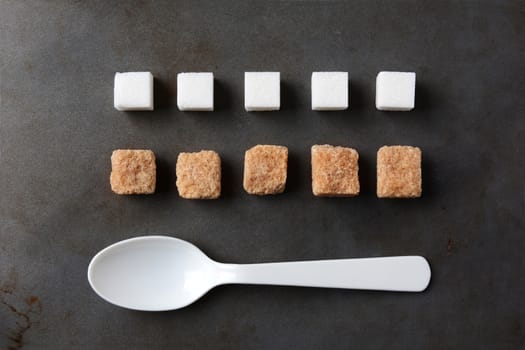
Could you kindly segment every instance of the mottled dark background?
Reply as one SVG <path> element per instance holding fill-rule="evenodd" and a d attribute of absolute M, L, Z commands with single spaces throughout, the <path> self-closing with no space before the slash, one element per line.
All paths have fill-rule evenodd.
<path fill-rule="evenodd" d="M 525 3 L 521 1 L 486 1 L 218 2 L 182 1 L 0 1 L 1 114 L 0 125 L 0 349 L 322 349 L 523 349 L 525 344 L 524 298 L 525 158 Z M 145 313 L 116 308 L 96 296 L 87 283 L 86 270 L 90 258 L 102 248 L 121 239 L 148 234 L 170 234 L 193 242 L 218 261 L 243 263 L 285 260 L 420 254 L 429 258 L 433 271 L 432 283 L 425 293 L 413 294 L 257 286 L 223 286 L 212 291 L 197 303 L 176 312 Z M 322 199 L 311 195 L 309 149 L 315 142 L 351 146 L 360 152 L 362 193 L 358 198 Z M 375 195 L 375 153 L 384 144 L 418 145 L 423 150 L 424 196 L 417 200 L 378 200 Z M 203 149 L 218 150 L 223 160 L 223 197 L 216 201 L 187 201 L 176 196 L 174 169 L 177 152 Z M 242 189 L 243 153 L 256 143 L 285 144 L 290 150 L 289 179 L 284 195 L 261 198 L 247 195 Z M 158 193 L 152 196 L 116 196 L 109 190 L 110 154 L 114 148 L 152 148 L 158 157 Z M 113 76 L 116 71 L 150 70 L 155 76 L 155 112 L 120 113 L 113 108 Z M 416 110 L 407 113 L 381 112 L 374 108 L 375 75 L 381 70 L 417 71 Z M 351 77 L 351 109 L 343 112 L 314 112 L 310 110 L 310 74 L 317 70 L 347 70 Z M 176 74 L 182 71 L 214 71 L 216 79 L 216 112 L 181 113 L 175 108 Z M 243 71 L 273 70 L 282 72 L 282 111 L 247 114 L 243 108 Z"/>

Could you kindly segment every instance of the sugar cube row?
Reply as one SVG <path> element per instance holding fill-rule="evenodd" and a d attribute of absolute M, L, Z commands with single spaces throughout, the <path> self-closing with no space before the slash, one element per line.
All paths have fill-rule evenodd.
<path fill-rule="evenodd" d="M 378 73 L 376 80 L 376 109 L 386 111 L 409 111 L 413 109 L 415 104 L 415 94 L 416 74 L 412 72 L 401 72 L 383 71 Z M 114 83 L 114 107 L 120 111 L 150 111 L 154 109 L 154 92 L 153 75 L 149 72 L 128 72 L 124 73 L 116 73 Z M 311 104 L 312 110 L 322 111 L 345 110 L 349 108 L 349 99 L 350 93 L 348 72 L 313 72 L 311 78 Z M 178 73 L 177 78 L 177 106 L 180 111 L 214 111 L 214 77 L 212 72 L 195 72 L 193 73 Z M 281 105 L 280 72 L 245 72 L 244 89 L 246 111 L 274 111 L 279 110 Z"/>
<path fill-rule="evenodd" d="M 352 197 L 360 194 L 359 171 L 359 154 L 354 148 L 326 145 L 314 145 L 311 149 L 312 192 L 315 196 L 338 197 Z M 422 195 L 421 151 L 418 147 L 406 146 L 382 146 L 377 153 L 377 197 L 382 198 L 416 198 Z M 253 195 L 274 195 L 284 192 L 287 180 L 288 148 L 280 145 L 256 145 L 245 152 L 243 187 L 246 192 Z M 182 153 L 178 155 L 176 166 L 176 186 L 180 197 L 188 199 L 215 199 L 221 196 L 221 160 L 218 153 L 208 150 L 198 152 Z M 115 150 L 111 157 L 112 170 L 110 177 L 111 189 L 118 194 L 151 194 L 155 192 L 156 180 L 156 166 L 154 153 L 150 150 L 131 150 Z"/>

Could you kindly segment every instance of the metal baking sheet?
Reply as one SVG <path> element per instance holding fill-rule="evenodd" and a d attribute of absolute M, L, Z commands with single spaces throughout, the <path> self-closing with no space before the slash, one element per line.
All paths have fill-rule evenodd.
<path fill-rule="evenodd" d="M 524 252 L 525 48 L 525 8 L 522 1 L 370 1 L 328 2 L 76 1 L 6 1 L 0 2 L 0 101 L 0 348 L 5 349 L 321 349 L 411 349 L 516 349 L 524 347 Z M 426 292 L 415 294 L 260 286 L 226 286 L 215 289 L 193 305 L 175 312 L 145 313 L 116 308 L 96 296 L 87 283 L 86 270 L 90 257 L 107 245 L 129 237 L 162 233 L 190 240 L 218 261 L 243 263 L 273 261 L 419 254 L 429 258 L 434 276 Z M 310 191 L 310 146 L 321 143 L 355 147 L 360 153 L 361 195 L 356 198 L 315 198 Z M 423 152 L 423 198 L 415 200 L 378 200 L 375 194 L 375 153 L 380 146 L 397 144 L 419 146 Z M 288 183 L 285 194 L 264 198 L 247 195 L 242 189 L 243 151 L 258 143 L 287 145 L 290 151 Z M 188 201 L 177 197 L 174 169 L 178 152 L 215 149 L 223 160 L 223 196 L 217 201 Z M 150 148 L 158 156 L 158 192 L 151 196 L 116 196 L 109 188 L 110 154 L 115 148 Z M 151 71 L 155 77 L 155 112 L 122 113 L 113 109 L 113 79 L 115 71 Z M 375 110 L 375 76 L 380 69 L 417 72 L 416 109 L 411 112 L 382 112 Z M 350 110 L 335 112 L 313 112 L 310 105 L 310 72 L 324 70 L 348 70 L 351 82 Z M 280 112 L 248 113 L 243 110 L 244 72 L 255 70 L 281 71 L 283 104 Z M 215 75 L 216 112 L 179 112 L 176 107 L 176 73 L 184 71 L 212 71 Z"/>

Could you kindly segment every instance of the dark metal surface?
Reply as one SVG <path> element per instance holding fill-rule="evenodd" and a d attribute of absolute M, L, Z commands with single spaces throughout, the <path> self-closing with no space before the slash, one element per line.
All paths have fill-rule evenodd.
<path fill-rule="evenodd" d="M 0 2 L 1 62 L 0 169 L 0 349 L 157 349 L 178 348 L 261 349 L 265 348 L 394 349 L 519 349 L 525 345 L 524 305 L 525 121 L 525 4 L 521 1 L 397 1 L 229 3 L 208 2 L 13 1 Z M 121 239 L 148 234 L 170 234 L 193 242 L 218 261 L 247 263 L 267 261 L 420 254 L 429 258 L 434 276 L 427 292 L 412 294 L 256 286 L 226 286 L 215 289 L 196 304 L 176 312 L 145 313 L 116 308 L 97 297 L 87 284 L 86 269 L 90 258 L 102 248 Z M 315 143 L 354 146 L 360 153 L 362 193 L 358 198 L 320 199 L 311 195 L 309 149 Z M 378 200 L 375 196 L 375 152 L 384 144 L 418 145 L 423 151 L 424 196 L 417 200 Z M 177 152 L 216 149 L 223 159 L 223 197 L 215 201 L 187 201 L 176 196 L 174 170 Z M 248 195 L 242 190 L 243 151 L 258 143 L 288 145 L 290 152 L 289 178 L 285 194 L 262 198 Z M 158 157 L 158 193 L 151 196 L 116 196 L 109 190 L 110 154 L 114 148 L 152 148 Z M 416 110 L 407 113 L 379 112 L 374 107 L 375 76 L 380 69 L 417 71 Z M 120 113 L 113 108 L 113 76 L 116 71 L 151 70 L 155 76 L 155 112 Z M 343 112 L 314 112 L 310 110 L 310 73 L 317 70 L 348 70 L 351 78 L 351 109 Z M 176 74 L 182 71 L 214 71 L 216 79 L 216 112 L 181 113 L 175 108 Z M 282 111 L 247 114 L 243 108 L 243 71 L 273 70 L 282 72 Z"/>

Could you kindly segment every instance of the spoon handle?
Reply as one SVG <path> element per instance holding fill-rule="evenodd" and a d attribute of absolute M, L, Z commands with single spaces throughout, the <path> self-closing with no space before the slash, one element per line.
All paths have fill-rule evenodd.
<path fill-rule="evenodd" d="M 423 291 L 429 284 L 431 273 L 429 265 L 426 259 L 420 256 L 397 256 L 389 257 L 327 260 L 288 262 L 239 265 L 235 264 L 221 264 L 222 284 L 232 283 L 237 284 L 255 284 L 339 288 L 375 290 L 416 292 Z"/>

